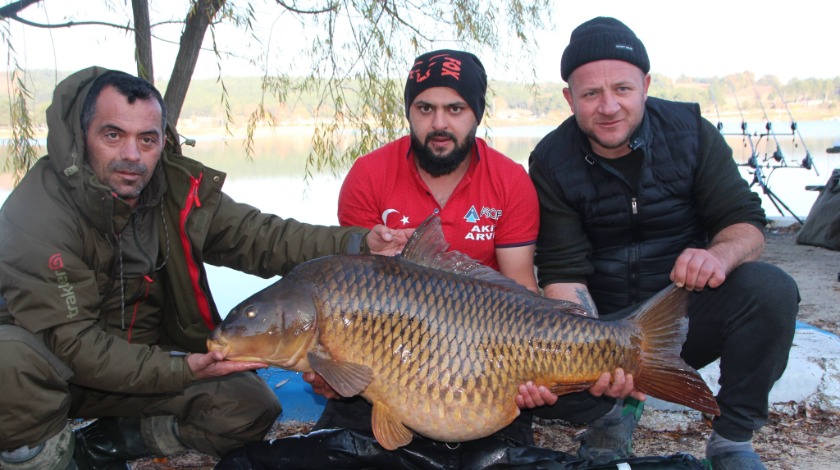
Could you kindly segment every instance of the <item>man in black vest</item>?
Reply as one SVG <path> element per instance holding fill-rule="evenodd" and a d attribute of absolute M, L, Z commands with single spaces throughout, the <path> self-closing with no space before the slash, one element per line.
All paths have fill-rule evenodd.
<path fill-rule="evenodd" d="M 753 433 L 768 420 L 768 392 L 785 370 L 794 332 L 799 296 L 794 280 L 775 266 L 757 261 L 763 251 L 765 216 L 758 198 L 738 172 L 730 150 L 718 130 L 700 115 L 699 105 L 648 98 L 650 64 L 644 45 L 626 25 L 613 18 L 597 17 L 576 27 L 562 56 L 560 73 L 569 86 L 563 92 L 574 114 L 543 139 L 531 154 L 529 172 L 538 192 L 541 208 L 541 225 L 536 254 L 539 283 L 548 297 L 580 302 L 594 314 L 608 319 L 626 314 L 671 283 L 693 292 L 689 302 L 689 331 L 681 356 L 697 369 L 721 358 L 720 390 L 717 399 L 722 414 L 714 419 L 705 455 L 715 470 L 765 468 L 750 444 Z M 590 392 L 561 397 L 550 413 L 590 424 L 581 442 L 581 455 L 599 461 L 621 458 L 632 452 L 632 431 L 640 415 L 643 395 L 633 389 L 632 376 L 617 371 L 610 386 L 607 373 Z"/>

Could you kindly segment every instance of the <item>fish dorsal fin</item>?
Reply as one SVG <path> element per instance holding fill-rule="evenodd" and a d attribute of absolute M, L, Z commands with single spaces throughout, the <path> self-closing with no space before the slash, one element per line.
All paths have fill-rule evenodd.
<path fill-rule="evenodd" d="M 450 245 L 445 239 L 442 229 L 440 218 L 436 215 L 431 215 L 416 229 L 406 244 L 400 256 L 406 260 L 429 268 L 442 270 L 475 278 L 494 283 L 503 286 L 528 291 L 525 288 L 491 268 L 483 265 L 477 261 L 458 251 L 447 251 Z"/>
<path fill-rule="evenodd" d="M 399 421 L 392 413 L 389 407 L 377 401 L 373 403 L 372 418 L 372 429 L 377 442 L 384 448 L 391 451 L 408 444 L 412 441 L 413 437 L 412 431 Z"/>
<path fill-rule="evenodd" d="M 344 397 L 350 397 L 360 394 L 372 380 L 373 372 L 369 367 L 358 364 L 346 362 L 338 362 L 315 352 L 309 352 L 307 355 L 310 365 L 314 371 L 321 375 L 328 384 L 338 393 Z"/>

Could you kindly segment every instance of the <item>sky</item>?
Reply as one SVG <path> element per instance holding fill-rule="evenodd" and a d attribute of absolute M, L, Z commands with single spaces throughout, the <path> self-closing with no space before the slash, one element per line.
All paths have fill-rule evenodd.
<path fill-rule="evenodd" d="M 707 0 L 703 2 L 610 0 L 585 1 L 556 0 L 551 16 L 552 29 L 534 32 L 540 48 L 535 60 L 537 82 L 559 81 L 560 56 L 575 26 L 596 16 L 613 16 L 628 25 L 645 44 L 652 64 L 652 72 L 672 77 L 711 77 L 751 71 L 758 77 L 774 75 L 785 83 L 792 78 L 832 78 L 840 76 L 840 63 L 837 59 L 840 31 L 837 22 L 840 6 L 823 0 Z M 134 72 L 133 37 L 112 28 L 93 26 L 79 26 L 55 30 L 27 27 L 12 21 L 10 32 L 19 64 L 24 68 L 72 71 L 94 64 Z M 104 7 L 105 0 L 46 0 L 25 10 L 21 16 L 31 21 L 56 23 L 71 20 L 125 21 L 130 12 L 130 1 L 112 0 L 112 13 Z M 304 36 L 289 24 L 278 6 L 264 5 L 257 12 L 259 35 L 291 55 L 304 46 L 288 47 L 294 39 Z M 154 41 L 155 76 L 169 76 L 177 45 Z M 242 42 L 240 32 L 224 28 L 218 30 L 218 44 L 246 55 L 252 46 Z M 215 78 L 219 73 L 213 54 L 208 51 L 201 54 L 195 78 Z M 259 75 L 260 71 L 243 60 L 233 60 L 224 64 L 223 75 Z M 491 52 L 477 52 L 485 64 L 491 79 L 516 79 L 512 72 L 496 67 Z M 171 10 L 177 17 L 186 11 L 187 0 L 150 0 L 154 10 Z M 155 30 L 177 42 L 178 28 Z M 2 41 L 0 52 L 8 58 L 6 43 Z M 0 68 L 6 69 L 6 60 L 1 60 Z M 271 59 L 282 62 L 294 57 Z"/>
<path fill-rule="evenodd" d="M 644 43 L 651 61 L 651 71 L 676 78 L 682 75 L 693 77 L 723 76 L 748 70 L 757 76 L 774 75 L 786 82 L 791 78 L 832 78 L 840 76 L 840 62 L 838 54 L 840 31 L 837 20 L 840 15 L 840 4 L 813 0 L 718 0 L 692 1 L 598 0 L 585 2 L 593 5 L 576 6 L 577 1 L 557 1 L 568 6 L 554 8 L 553 19 L 556 27 L 551 36 L 560 42 L 556 48 L 544 47 L 540 63 L 555 63 L 554 73 L 559 75 L 559 62 L 562 49 L 567 44 L 572 30 L 581 23 L 596 16 L 613 16 L 628 25 Z"/>

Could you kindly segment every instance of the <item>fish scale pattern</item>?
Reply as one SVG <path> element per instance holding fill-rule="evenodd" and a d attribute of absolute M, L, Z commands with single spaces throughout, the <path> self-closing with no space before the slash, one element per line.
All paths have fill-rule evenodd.
<path fill-rule="evenodd" d="M 631 371 L 638 358 L 638 346 L 627 340 L 628 334 L 623 323 L 602 322 L 546 308 L 544 299 L 521 290 L 501 287 L 488 282 L 433 270 L 392 258 L 362 256 L 346 259 L 303 266 L 291 274 L 328 288 L 310 294 L 318 298 L 323 310 L 318 315 L 320 342 L 335 360 L 366 365 L 373 370 L 373 380 L 363 394 L 368 400 L 395 409 L 406 407 L 415 411 L 402 422 L 423 434 L 429 425 L 437 435 L 449 433 L 457 440 L 467 439 L 485 427 L 488 421 L 511 420 L 518 412 L 513 399 L 519 384 L 529 380 L 550 386 L 562 383 L 591 383 L 602 372 L 620 365 Z M 449 426 L 452 430 L 440 430 L 440 425 Z"/>

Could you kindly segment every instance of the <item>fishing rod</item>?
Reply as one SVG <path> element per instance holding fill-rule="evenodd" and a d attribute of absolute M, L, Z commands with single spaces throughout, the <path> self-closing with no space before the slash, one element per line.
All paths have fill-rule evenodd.
<path fill-rule="evenodd" d="M 805 151 L 805 156 L 800 163 L 801 167 L 809 170 L 813 168 L 817 176 L 819 176 L 818 170 L 814 164 L 812 157 L 798 128 L 798 126 L 781 92 L 774 83 L 774 88 L 791 120 L 791 132 L 794 136 L 793 140 L 794 142 L 794 146 L 797 146 L 796 138 L 798 137 L 800 143 Z"/>
<path fill-rule="evenodd" d="M 769 134 L 761 134 L 758 140 L 770 134 L 774 139 L 776 143 L 776 152 L 774 152 L 773 157 L 777 162 L 782 162 L 782 165 L 771 165 L 765 151 L 765 157 L 762 163 L 759 165 L 755 142 L 753 142 L 752 137 L 747 131 L 747 123 L 736 91 L 732 83 L 728 84 L 733 93 L 741 118 L 741 134 L 745 142 L 749 142 L 751 154 L 746 165 L 752 168 L 753 180 L 749 186 L 758 185 L 767 198 L 774 206 L 780 215 L 784 216 L 784 211 L 786 211 L 801 224 L 805 222 L 799 217 L 770 189 L 768 184 L 769 176 L 765 176 L 763 166 L 770 168 L 771 175 L 776 168 L 785 167 L 786 165 L 778 140 L 772 130 L 772 126 L 754 83 L 753 87 L 765 117 L 766 123 L 765 127 Z"/>
<path fill-rule="evenodd" d="M 750 151 L 750 156 L 747 163 L 748 166 L 754 169 L 758 167 L 758 163 L 756 147 L 752 139 L 752 137 L 747 130 L 748 126 L 736 91 L 731 82 L 727 82 L 732 92 L 741 118 L 741 122 L 740 126 L 741 130 L 742 141 L 745 148 L 749 143 Z M 719 129 L 722 129 L 722 124 L 719 120 Z M 739 135 L 737 134 L 727 134 L 730 135 Z M 716 110 L 717 109 L 717 105 L 715 101 Z"/>
<path fill-rule="evenodd" d="M 787 166 L 776 132 L 773 131 L 772 127 L 772 123 L 762 101 L 761 97 L 755 84 L 755 81 L 752 84 L 756 97 L 757 102 L 763 113 L 765 121 L 765 128 L 768 134 L 761 134 L 760 138 L 766 136 L 772 137 L 776 146 L 776 150 L 773 152 L 772 157 L 776 161 L 781 163 L 781 166 Z"/>
<path fill-rule="evenodd" d="M 717 101 L 714 92 L 710 87 L 709 91 L 710 97 L 714 105 L 717 118 L 717 123 L 716 128 L 723 134 L 723 123 L 721 119 Z"/>

